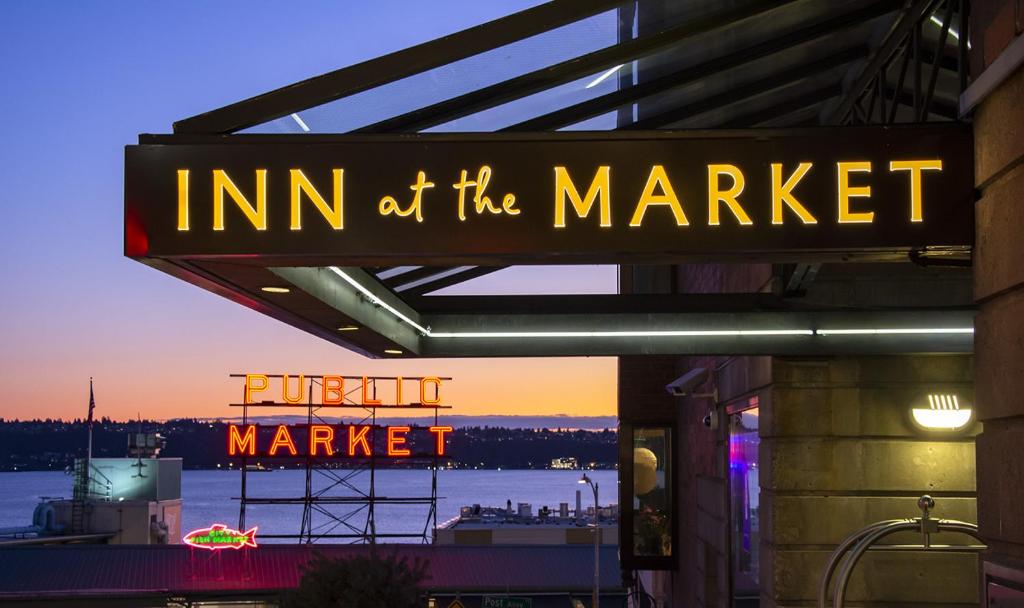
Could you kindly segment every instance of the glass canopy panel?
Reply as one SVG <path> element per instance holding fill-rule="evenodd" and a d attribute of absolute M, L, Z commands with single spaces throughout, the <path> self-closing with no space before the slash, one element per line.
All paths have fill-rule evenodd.
<path fill-rule="evenodd" d="M 817 39 L 745 62 L 730 69 L 721 71 L 644 98 L 638 105 L 637 116 L 645 128 L 713 128 L 740 116 L 738 107 L 751 100 L 746 109 L 751 110 L 761 103 L 761 107 L 777 104 L 784 96 L 776 97 L 775 93 L 801 83 L 805 85 L 804 92 L 816 87 L 826 88 L 831 84 L 838 86 L 850 69 L 867 57 L 867 47 L 863 43 L 863 36 L 875 23 L 868 23 L 836 33 L 830 37 Z"/>
<path fill-rule="evenodd" d="M 485 132 L 504 129 L 564 108 L 603 97 L 620 89 L 628 90 L 638 82 L 646 86 L 660 78 L 669 77 L 661 85 L 645 91 L 627 104 L 638 103 L 641 108 L 636 112 L 641 119 L 669 108 L 678 108 L 681 100 L 670 94 L 691 89 L 686 96 L 691 102 L 708 98 L 717 85 L 720 93 L 728 84 L 744 81 L 755 82 L 782 68 L 814 63 L 847 41 L 849 49 L 864 42 L 874 29 L 889 22 L 886 16 L 850 23 L 843 27 L 817 25 L 836 17 L 821 7 L 801 2 L 793 2 L 770 12 L 770 18 L 749 26 L 750 18 L 696 35 L 613 69 L 600 72 L 429 128 L 430 132 Z M 608 129 L 614 127 L 614 121 L 606 117 L 614 113 L 615 105 L 602 106 L 598 104 L 594 116 L 587 115 L 592 109 L 571 117 L 568 124 L 554 125 L 554 129 Z M 751 56 L 746 50 L 756 46 L 768 45 L 787 35 L 795 36 L 767 52 Z M 704 65 L 712 61 L 724 61 L 728 67 L 716 70 L 704 69 Z M 663 98 L 657 109 L 648 103 L 654 96 Z M 737 89 L 736 99 L 744 97 L 748 92 Z M 623 79 L 618 70 L 628 70 Z"/>
<path fill-rule="evenodd" d="M 549 112 L 611 93 L 617 89 L 618 79 L 612 77 L 601 79 L 607 70 L 532 94 L 425 130 L 427 132 L 488 132 L 500 130 Z"/>
<path fill-rule="evenodd" d="M 256 126 L 241 132 L 248 133 L 343 133 L 412 111 L 564 61 L 617 44 L 618 9 L 614 9 L 442 66 Z"/>

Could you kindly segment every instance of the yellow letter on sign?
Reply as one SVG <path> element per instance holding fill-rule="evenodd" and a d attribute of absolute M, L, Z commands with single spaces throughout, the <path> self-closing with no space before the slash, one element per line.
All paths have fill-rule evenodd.
<path fill-rule="evenodd" d="M 291 230 L 302 230 L 300 198 L 303 192 L 309 198 L 334 230 L 343 230 L 343 169 L 333 169 L 333 205 L 329 205 L 324 198 L 316 189 L 304 173 L 299 169 L 290 169 L 291 182 L 290 225 Z"/>
<path fill-rule="evenodd" d="M 772 223 L 778 225 L 783 224 L 783 203 L 794 211 L 804 224 L 816 224 L 818 220 L 793 196 L 792 191 L 800 181 L 812 167 L 812 162 L 801 162 L 796 169 L 783 184 L 782 179 L 782 163 L 771 163 L 772 214 Z"/>
<path fill-rule="evenodd" d="M 651 205 L 668 205 L 674 216 L 677 226 L 688 226 L 689 222 L 681 206 L 665 171 L 663 165 L 654 165 L 652 168 L 634 213 L 629 223 L 630 227 L 637 227 L 641 226 L 647 207 Z M 661 194 L 655 194 L 655 188 L 660 189 Z"/>
<path fill-rule="evenodd" d="M 581 197 L 565 167 L 555 166 L 555 196 L 554 227 L 563 229 L 566 225 L 565 215 L 566 197 L 570 200 L 577 215 L 581 218 L 585 218 L 589 213 L 595 201 L 599 196 L 599 214 L 601 227 L 611 227 L 610 204 L 610 166 L 600 166 L 585 196 Z"/>
<path fill-rule="evenodd" d="M 708 189 L 709 225 L 715 226 L 720 225 L 720 203 L 725 203 L 741 225 L 752 225 L 752 221 L 737 201 L 737 197 L 743 192 L 745 185 L 745 180 L 741 171 L 733 165 L 723 164 L 708 165 Z M 733 183 L 732 187 L 724 191 L 720 189 L 719 180 L 720 175 L 729 175 L 732 179 Z"/>
<path fill-rule="evenodd" d="M 930 160 L 890 161 L 890 171 L 909 171 L 911 175 L 910 187 L 911 209 L 910 222 L 923 222 L 922 170 L 934 170 L 941 171 L 943 167 L 941 159 Z"/>
<path fill-rule="evenodd" d="M 256 229 L 262 231 L 267 229 L 267 169 L 259 169 L 255 171 L 256 181 L 256 203 L 255 208 L 230 178 L 224 170 L 213 169 L 213 187 L 214 209 L 213 229 L 217 231 L 224 231 L 224 193 L 227 193 Z"/>
<path fill-rule="evenodd" d="M 871 186 L 850 186 L 849 181 L 849 173 L 854 172 L 871 172 L 871 163 L 867 161 L 857 161 L 853 162 L 837 162 L 838 178 L 838 223 L 872 223 L 874 218 L 874 212 L 851 212 L 849 208 L 849 199 L 853 197 L 871 197 Z"/>

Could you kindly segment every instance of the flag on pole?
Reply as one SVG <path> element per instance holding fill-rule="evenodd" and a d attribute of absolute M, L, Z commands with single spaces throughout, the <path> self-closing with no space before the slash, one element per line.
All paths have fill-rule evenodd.
<path fill-rule="evenodd" d="M 93 388 L 93 380 L 94 379 L 90 378 L 90 392 L 88 414 L 88 421 L 91 423 L 93 419 L 93 414 L 95 407 L 95 402 Z"/>

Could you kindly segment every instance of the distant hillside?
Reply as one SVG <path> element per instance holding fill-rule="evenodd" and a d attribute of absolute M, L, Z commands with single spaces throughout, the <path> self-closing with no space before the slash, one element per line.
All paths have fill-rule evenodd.
<path fill-rule="evenodd" d="M 476 416 L 462 415 L 440 415 L 439 420 L 456 428 L 485 427 L 495 427 L 511 429 L 576 429 L 593 430 L 616 429 L 619 423 L 616 416 L 573 416 L 561 414 L 544 416 L 493 415 Z M 306 420 L 306 415 L 270 415 L 268 416 L 249 416 L 250 421 L 261 424 L 303 424 Z M 378 422 L 382 424 L 410 424 L 423 426 L 433 423 L 433 417 L 415 416 L 378 416 Z M 322 416 L 326 420 L 345 422 L 359 422 L 364 419 L 359 416 L 344 416 L 336 417 Z M 237 421 L 241 418 L 222 419 L 228 421 Z"/>
<path fill-rule="evenodd" d="M 549 467 L 553 459 L 573 458 L 583 466 L 606 469 L 615 468 L 617 461 L 617 429 L 583 430 L 584 425 L 606 426 L 615 422 L 612 417 L 533 416 L 447 416 L 442 421 L 457 427 L 449 436 L 445 466 L 460 468 L 544 469 Z M 181 419 L 166 421 L 113 421 L 104 418 L 96 422 L 93 435 L 93 455 L 99 457 L 122 457 L 126 455 L 128 434 L 138 432 L 159 432 L 167 439 L 163 456 L 184 458 L 184 468 L 197 469 L 238 466 L 239 462 L 226 454 L 227 421 L 215 420 Z M 84 453 L 87 440 L 87 425 L 82 421 L 37 420 L 11 421 L 0 419 L 0 471 L 63 470 Z M 305 424 L 305 415 L 270 418 L 251 417 L 249 421 L 260 424 L 260 432 L 268 442 L 276 423 Z M 409 417 L 401 420 L 415 426 L 429 426 L 434 418 Z M 279 466 L 297 467 L 303 465 L 303 460 L 287 459 L 278 462 Z M 378 466 L 407 466 L 400 462 L 389 463 L 378 460 Z M 399 419 L 378 420 L 379 425 L 395 425 Z M 410 447 L 415 448 L 422 436 L 410 438 Z"/>

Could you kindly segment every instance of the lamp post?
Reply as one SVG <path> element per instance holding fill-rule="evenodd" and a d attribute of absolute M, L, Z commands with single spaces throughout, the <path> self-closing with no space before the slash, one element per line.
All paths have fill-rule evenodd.
<path fill-rule="evenodd" d="M 599 602 L 599 571 L 600 573 L 599 560 L 600 532 L 599 521 L 598 484 L 592 480 L 584 473 L 578 483 L 590 485 L 593 491 L 594 497 L 594 580 L 592 602 L 592 608 L 598 608 Z"/>

